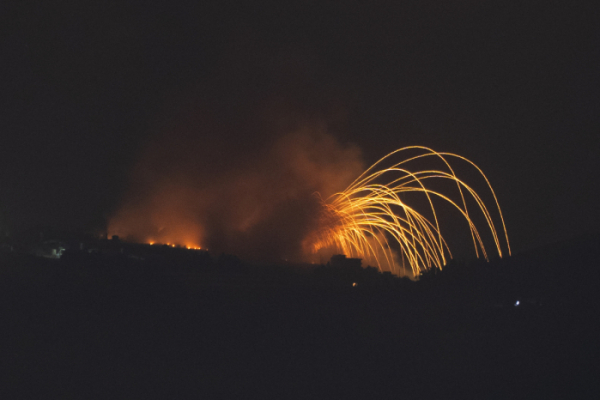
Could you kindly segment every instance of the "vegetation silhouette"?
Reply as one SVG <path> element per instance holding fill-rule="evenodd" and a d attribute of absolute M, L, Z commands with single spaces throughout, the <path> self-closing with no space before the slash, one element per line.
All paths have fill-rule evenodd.
<path fill-rule="evenodd" d="M 597 287 L 599 275 L 600 237 L 595 235 L 487 263 L 478 261 L 450 261 L 442 270 L 428 269 L 415 282 L 351 262 L 326 265 L 252 264 L 231 255 L 212 256 L 207 252 L 168 247 L 130 244 L 104 239 L 68 250 L 60 259 L 49 259 L 6 249 L 0 252 L 0 317 L 4 324 L 0 350 L 11 372 L 3 377 L 2 396 L 14 393 L 64 397 L 119 397 L 126 393 L 153 396 L 198 396 L 209 398 L 259 393 L 264 396 L 283 396 L 291 390 L 302 397 L 366 397 L 375 391 L 382 396 L 402 394 L 408 397 L 434 398 L 494 393 L 501 398 L 518 393 L 525 397 L 547 397 L 566 394 L 571 398 L 586 398 L 597 392 L 597 332 L 594 327 L 600 300 Z"/>

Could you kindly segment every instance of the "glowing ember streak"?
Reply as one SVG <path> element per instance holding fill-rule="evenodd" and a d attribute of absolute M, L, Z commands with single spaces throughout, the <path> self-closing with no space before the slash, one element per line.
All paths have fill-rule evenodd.
<path fill-rule="evenodd" d="M 450 250 L 440 231 L 436 210 L 432 199 L 441 198 L 456 208 L 468 223 L 477 258 L 480 253 L 488 260 L 488 256 L 479 231 L 470 216 L 466 199 L 472 198 L 481 212 L 492 235 L 498 254 L 502 258 L 502 250 L 499 237 L 491 215 L 481 198 L 471 187 L 457 177 L 448 159 L 460 159 L 474 167 L 485 180 L 495 202 L 509 255 L 510 246 L 502 213 L 495 194 L 487 178 L 475 164 L 462 156 L 450 153 L 440 153 L 426 147 L 412 146 L 396 150 L 382 158 L 365 171 L 346 189 L 321 202 L 323 207 L 318 230 L 309 236 L 303 244 L 309 252 L 315 253 L 322 249 L 332 248 L 349 256 L 372 260 L 382 270 L 382 266 L 397 274 L 408 267 L 415 277 L 423 271 L 436 267 L 440 269 L 446 264 L 447 257 L 452 258 Z M 428 219 L 404 202 L 405 193 L 420 193 L 425 196 L 432 218 Z M 438 158 L 446 167 L 442 170 L 427 170 L 409 171 L 406 164 L 428 157 Z M 444 194 L 427 187 L 434 180 L 450 181 L 456 185 L 460 201 L 456 201 Z M 376 170 L 383 162 L 408 150 L 418 150 L 418 154 L 395 163 L 387 168 Z"/>

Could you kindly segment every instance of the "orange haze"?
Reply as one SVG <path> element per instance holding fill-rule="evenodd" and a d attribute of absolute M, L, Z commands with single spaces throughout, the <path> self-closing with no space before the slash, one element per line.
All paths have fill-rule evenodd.
<path fill-rule="evenodd" d="M 186 246 L 207 248 L 214 253 L 227 252 L 247 259 L 271 261 L 283 259 L 296 260 L 307 260 L 302 251 L 302 242 L 316 226 L 319 215 L 316 191 L 324 198 L 343 189 L 364 170 L 360 151 L 356 146 L 343 146 L 322 127 L 305 127 L 260 143 L 254 143 L 251 138 L 236 139 L 231 137 L 207 142 L 194 133 L 162 135 L 148 145 L 142 154 L 131 175 L 131 185 L 120 208 L 109 220 L 108 229 L 110 235 L 118 235 L 124 239 L 140 242 L 173 243 Z"/>

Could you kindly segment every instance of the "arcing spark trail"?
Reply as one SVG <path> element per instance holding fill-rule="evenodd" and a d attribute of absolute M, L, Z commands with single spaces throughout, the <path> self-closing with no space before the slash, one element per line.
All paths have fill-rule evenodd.
<path fill-rule="evenodd" d="M 480 172 L 492 194 L 501 224 L 507 249 L 510 255 L 510 246 L 502 213 L 495 194 L 487 178 L 475 164 L 462 156 L 450 153 L 441 153 L 422 146 L 411 146 L 396 150 L 376 162 L 361 175 L 343 192 L 337 193 L 322 202 L 323 206 L 319 229 L 305 240 L 304 247 L 309 252 L 315 253 L 322 249 L 332 249 L 353 257 L 360 257 L 398 275 L 402 269 L 410 270 L 413 276 L 418 276 L 422 271 L 435 267 L 441 269 L 452 256 L 450 249 L 442 235 L 434 202 L 435 198 L 443 199 L 459 211 L 468 224 L 477 257 L 481 254 L 488 260 L 488 255 L 479 231 L 467 207 L 467 198 L 472 198 L 485 220 L 487 227 L 491 232 L 498 255 L 502 256 L 501 241 L 491 214 L 479 195 L 468 185 L 457 177 L 448 159 L 461 159 Z M 402 200 L 409 192 L 423 194 L 431 214 L 429 219 Z M 428 157 L 435 157 L 444 164 L 444 169 L 410 171 L 407 165 Z M 430 188 L 433 180 L 449 181 L 456 184 L 458 199 L 454 200 L 445 194 Z M 376 170 L 385 161 L 389 161 L 408 151 L 418 151 L 419 153 L 385 168 Z"/>

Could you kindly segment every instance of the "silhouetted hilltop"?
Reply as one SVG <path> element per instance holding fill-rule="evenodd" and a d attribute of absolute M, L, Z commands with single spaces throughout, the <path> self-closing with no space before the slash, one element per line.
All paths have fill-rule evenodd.
<path fill-rule="evenodd" d="M 598 392 L 597 337 L 599 236 L 595 235 L 560 243 L 503 259 L 450 263 L 441 271 L 428 271 L 417 282 L 357 266 L 355 262 L 330 265 L 250 264 L 231 255 L 213 256 L 206 252 L 163 246 L 138 245 L 103 239 L 95 247 L 71 249 L 58 260 L 5 249 L 0 254 L 0 318 L 3 322 L 0 352 L 8 369 L 0 386 L 2 398 L 27 397 L 61 398 L 186 397 L 218 398 L 237 397 L 365 398 L 369 396 L 419 398 L 477 397 L 508 398 L 594 398 Z"/>

